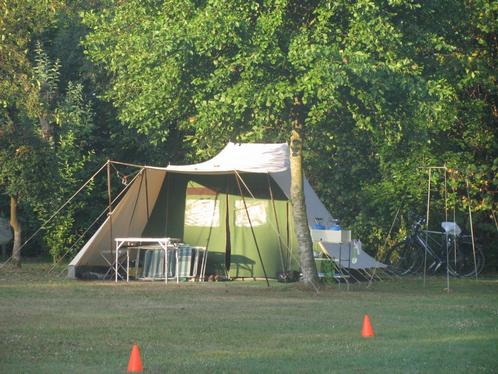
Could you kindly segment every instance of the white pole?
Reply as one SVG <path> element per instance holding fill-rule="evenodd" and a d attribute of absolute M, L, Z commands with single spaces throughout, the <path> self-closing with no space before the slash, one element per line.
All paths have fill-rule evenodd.
<path fill-rule="evenodd" d="M 117 246 L 115 253 L 115 282 L 119 281 L 118 280 L 118 256 L 119 248 L 121 244 L 122 243 L 117 243 L 116 242 Z"/>
<path fill-rule="evenodd" d="M 492 218 L 493 218 L 495 225 L 495 226 L 498 232 L 498 221 L 497 221 L 495 213 L 493 209 L 491 209 Z"/>
<path fill-rule="evenodd" d="M 448 221 L 448 207 L 447 203 L 448 201 L 447 182 L 447 170 L 445 166 L 444 173 L 444 186 L 445 204 L 445 221 Z"/>
<path fill-rule="evenodd" d="M 453 252 L 455 268 L 456 268 L 457 257 L 456 254 L 457 249 L 456 236 L 453 241 Z M 456 201 L 455 199 L 453 210 L 453 221 L 456 222 L 456 209 L 455 204 L 456 206 Z"/>
<path fill-rule="evenodd" d="M 446 233 L 446 265 L 447 269 L 446 274 L 447 282 L 447 291 L 449 294 L 450 290 L 450 286 L 449 269 L 449 252 L 448 233 Z M 448 198 L 447 191 L 447 170 L 445 165 L 444 174 L 444 196 L 445 202 L 444 200 L 445 208 L 445 221 L 448 221 L 448 215 L 447 202 Z M 455 236 L 454 239 L 456 238 Z"/>
<path fill-rule="evenodd" d="M 126 281 L 129 282 L 129 271 L 130 259 L 129 252 L 129 248 L 130 247 L 126 248 L 126 256 L 127 264 L 126 277 Z"/>
<path fill-rule="evenodd" d="M 426 235 L 425 240 L 427 246 L 428 240 L 428 233 L 430 214 L 430 208 L 431 186 L 431 177 L 432 169 L 430 166 L 428 169 L 428 186 L 427 199 L 426 220 Z M 427 251 L 424 250 L 424 265 L 423 282 L 424 288 L 426 285 L 426 277 L 427 255 Z"/>
<path fill-rule="evenodd" d="M 167 285 L 168 281 L 168 252 L 169 238 L 165 243 L 163 248 L 165 252 L 165 260 L 164 264 L 165 272 L 165 282 Z"/>
<path fill-rule="evenodd" d="M 111 176 L 111 172 L 110 168 L 111 164 L 109 159 L 107 162 L 107 182 L 108 204 L 108 211 L 109 223 L 110 243 L 110 247 L 111 253 L 112 255 L 113 245 L 113 237 L 112 216 L 112 199 Z"/>
<path fill-rule="evenodd" d="M 475 276 L 476 280 L 478 280 L 477 267 L 476 259 L 475 242 L 473 224 L 472 216 L 471 203 L 470 197 L 469 186 L 468 178 L 466 178 L 466 185 L 468 201 L 468 207 L 470 224 L 471 234 L 472 245 L 473 255 L 474 264 L 475 272 Z"/>
<path fill-rule="evenodd" d="M 180 271 L 179 264 L 179 247 L 175 245 L 175 253 L 176 263 L 175 267 L 176 277 L 176 282 L 178 285 L 179 281 L 179 269 Z"/>

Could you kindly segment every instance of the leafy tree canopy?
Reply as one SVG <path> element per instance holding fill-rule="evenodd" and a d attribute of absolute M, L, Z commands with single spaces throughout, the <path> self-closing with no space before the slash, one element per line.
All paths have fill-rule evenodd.
<path fill-rule="evenodd" d="M 290 130 L 289 117 L 296 97 L 303 102 L 307 141 L 307 160 L 312 169 L 311 176 L 334 212 L 372 233 L 371 225 L 387 225 L 403 195 L 409 205 L 423 207 L 426 172 L 424 166 L 446 164 L 469 177 L 481 210 L 495 205 L 497 150 L 496 127 L 496 3 L 451 0 L 430 2 L 408 1 L 237 1 L 229 3 L 214 1 L 132 1 L 116 4 L 105 11 L 84 13 L 84 22 L 93 30 L 85 41 L 86 50 L 93 61 L 107 70 L 112 81 L 106 95 L 114 104 L 122 121 L 158 142 L 166 140 L 172 129 L 180 129 L 194 157 L 212 155 L 227 140 L 252 141 L 286 141 Z M 463 178 L 459 177 L 455 189 L 464 201 Z"/>

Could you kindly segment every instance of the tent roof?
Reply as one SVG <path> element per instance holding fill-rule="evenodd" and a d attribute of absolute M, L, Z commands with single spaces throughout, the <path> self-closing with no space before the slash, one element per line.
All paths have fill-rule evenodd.
<path fill-rule="evenodd" d="M 224 149 L 210 160 L 196 164 L 188 165 L 169 165 L 166 170 L 172 172 L 198 174 L 223 174 L 236 171 L 240 172 L 259 173 L 277 173 L 289 170 L 289 148 L 286 143 L 268 144 L 257 143 L 245 144 L 238 144 L 229 142 Z"/>
<path fill-rule="evenodd" d="M 234 172 L 251 173 L 265 173 L 270 174 L 286 196 L 290 198 L 291 177 L 290 172 L 289 147 L 287 143 L 235 143 L 229 142 L 222 151 L 211 159 L 197 164 L 187 165 L 170 165 L 164 169 L 168 172 L 191 174 L 206 174 L 210 175 L 225 174 L 233 174 Z M 304 178 L 304 191 L 308 216 L 308 221 L 312 224 L 318 217 L 325 222 L 333 222 L 334 220 L 326 208 L 320 200 L 305 177 Z"/>

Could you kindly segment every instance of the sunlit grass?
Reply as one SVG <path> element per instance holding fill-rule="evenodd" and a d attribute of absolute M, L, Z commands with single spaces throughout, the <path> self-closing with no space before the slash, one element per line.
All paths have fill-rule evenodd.
<path fill-rule="evenodd" d="M 73 281 L 46 275 L 47 264 L 30 264 L 20 271 L 5 267 L 0 272 L 0 373 L 125 373 L 131 345 L 136 341 L 140 346 L 146 372 L 153 373 L 227 372 L 231 373 L 294 372 L 305 373 L 346 372 L 495 372 L 498 365 L 498 282 L 493 278 L 480 281 L 453 279 L 449 293 L 444 290 L 446 284 L 444 278 L 429 278 L 424 289 L 422 279 L 394 280 L 353 286 L 349 291 L 333 286 L 324 289 L 317 295 L 296 284 L 285 285 L 274 282 L 269 290 L 263 282 L 228 282 L 197 284 L 126 283 Z M 362 318 L 365 313 L 369 314 L 376 333 L 375 338 L 364 340 L 360 336 Z"/>

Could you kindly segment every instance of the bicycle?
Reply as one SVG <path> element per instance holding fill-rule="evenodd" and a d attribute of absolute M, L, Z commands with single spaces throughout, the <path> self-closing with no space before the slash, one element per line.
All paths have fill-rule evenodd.
<path fill-rule="evenodd" d="M 386 254 L 383 261 L 387 266 L 387 270 L 393 274 L 400 275 L 416 274 L 423 270 L 424 266 L 427 273 L 434 274 L 442 270 L 447 270 L 452 276 L 461 277 L 470 277 L 480 273 L 484 269 L 485 259 L 481 247 L 475 244 L 475 262 L 471 235 L 462 235 L 458 226 L 452 222 L 446 222 L 445 232 L 423 230 L 424 219 L 415 222 L 408 236 L 402 241 L 393 246 Z"/>

